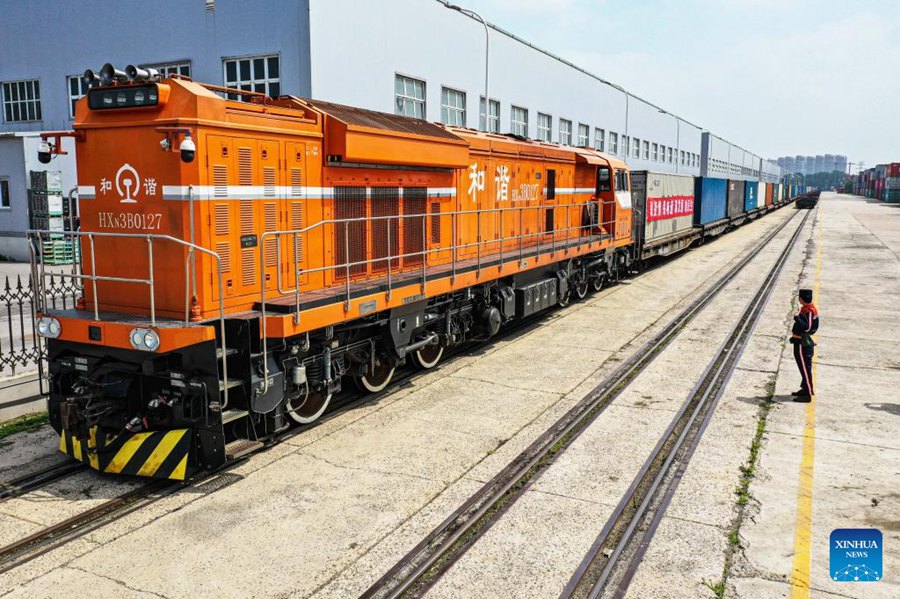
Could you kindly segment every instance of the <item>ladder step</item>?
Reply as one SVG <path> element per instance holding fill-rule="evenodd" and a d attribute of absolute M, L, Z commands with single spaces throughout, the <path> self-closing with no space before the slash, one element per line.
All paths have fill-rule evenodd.
<path fill-rule="evenodd" d="M 216 350 L 216 355 L 217 359 L 221 359 L 223 356 L 230 356 L 239 352 L 236 348 L 225 348 L 217 347 Z"/>
<path fill-rule="evenodd" d="M 225 424 L 229 423 L 244 417 L 248 416 L 249 412 L 247 410 L 235 409 L 229 409 L 222 413 L 222 423 Z"/>
<path fill-rule="evenodd" d="M 263 442 L 246 439 L 239 439 L 226 444 L 225 449 L 226 457 L 234 459 L 250 453 L 263 446 Z"/>
<path fill-rule="evenodd" d="M 240 379 L 229 379 L 228 381 L 227 388 L 230 389 L 241 385 Z M 219 382 L 219 390 L 223 392 L 226 388 L 225 382 L 221 380 Z"/>

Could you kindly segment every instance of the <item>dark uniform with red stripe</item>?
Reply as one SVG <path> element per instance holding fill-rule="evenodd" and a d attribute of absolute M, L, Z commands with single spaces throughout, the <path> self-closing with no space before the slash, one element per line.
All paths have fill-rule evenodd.
<path fill-rule="evenodd" d="M 812 301 L 812 291 L 807 289 L 801 289 L 799 293 L 802 306 L 799 313 L 795 315 L 792 330 L 791 342 L 793 346 L 793 354 L 801 375 L 801 390 L 794 393 L 798 401 L 808 401 L 814 393 L 812 374 L 812 362 L 814 354 L 815 343 L 811 337 L 818 331 L 819 321 L 818 312 Z"/>

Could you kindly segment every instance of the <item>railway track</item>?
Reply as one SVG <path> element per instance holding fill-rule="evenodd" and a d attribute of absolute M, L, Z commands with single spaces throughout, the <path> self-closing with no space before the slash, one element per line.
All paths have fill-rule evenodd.
<path fill-rule="evenodd" d="M 13 498 L 38 489 L 46 485 L 86 469 L 86 465 L 76 462 L 67 461 L 46 467 L 36 472 L 5 482 L 0 482 L 0 502 Z"/>
<path fill-rule="evenodd" d="M 451 565 L 517 500 L 566 447 L 601 414 L 631 381 L 650 364 L 707 305 L 786 227 L 797 219 L 797 213 L 771 232 L 751 251 L 626 360 L 493 478 L 484 485 L 361 595 L 367 599 L 382 599 L 421 595 L 448 570 Z M 795 231 L 783 255 L 789 252 L 806 221 L 807 214 Z"/>
<path fill-rule="evenodd" d="M 771 295 L 779 275 L 809 216 L 808 212 L 735 325 L 643 465 L 560 596 L 564 598 L 578 598 L 623 597 L 675 492 L 741 356 Z"/>

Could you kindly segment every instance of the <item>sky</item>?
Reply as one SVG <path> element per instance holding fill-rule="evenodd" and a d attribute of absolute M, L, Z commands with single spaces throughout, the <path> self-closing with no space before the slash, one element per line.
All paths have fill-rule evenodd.
<path fill-rule="evenodd" d="M 845 154 L 852 163 L 865 162 L 865 169 L 880 163 L 900 161 L 900 0 L 464 0 L 457 3 L 480 13 L 486 20 L 621 86 L 766 158 L 789 155 Z"/>

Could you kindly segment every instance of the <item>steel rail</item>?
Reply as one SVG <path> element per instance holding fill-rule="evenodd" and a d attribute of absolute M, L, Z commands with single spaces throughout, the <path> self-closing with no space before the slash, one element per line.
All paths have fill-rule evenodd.
<path fill-rule="evenodd" d="M 795 219 L 796 213 L 773 230 L 744 257 L 627 359 L 494 477 L 471 496 L 446 519 L 363 593 L 364 598 L 391 598 L 417 594 L 431 584 L 490 527 L 500 514 L 521 496 L 525 488 L 584 430 L 605 410 L 635 376 L 645 369 L 674 339 L 685 325 L 695 318 L 777 235 Z"/>
<path fill-rule="evenodd" d="M 561 594 L 561 598 L 587 597 L 595 599 L 603 594 L 623 597 L 683 475 L 742 354 L 771 295 L 779 276 L 809 217 L 807 212 L 740 317 L 648 457 Z"/>
<path fill-rule="evenodd" d="M 27 475 L 5 482 L 0 482 L 0 502 L 19 496 L 42 487 L 48 484 L 87 468 L 82 462 L 66 461 L 48 467 Z"/>

